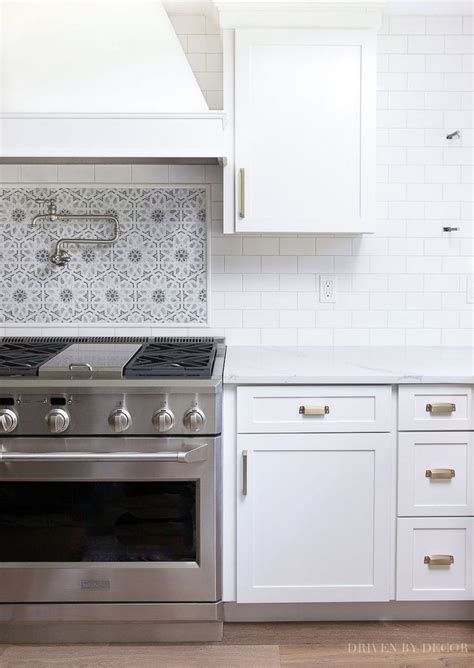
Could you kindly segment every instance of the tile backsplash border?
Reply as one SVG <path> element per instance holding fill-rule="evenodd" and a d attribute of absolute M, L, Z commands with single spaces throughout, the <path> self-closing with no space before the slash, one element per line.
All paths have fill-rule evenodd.
<path fill-rule="evenodd" d="M 115 167 L 131 170 L 135 165 L 127 164 L 121 165 L 93 165 L 77 163 L 69 165 L 44 164 L 6 165 L 17 169 L 22 178 L 20 183 L 7 178 L 0 183 L 0 189 L 32 190 L 36 188 L 57 190 L 61 188 L 80 189 L 90 188 L 104 190 L 140 188 L 147 189 L 194 189 L 204 191 L 206 202 L 205 208 L 206 214 L 205 226 L 206 234 L 205 248 L 206 252 L 205 270 L 206 274 L 206 319 L 198 322 L 156 322 L 100 321 L 90 322 L 82 321 L 58 322 L 52 321 L 19 323 L 12 321 L 0 321 L 0 335 L 13 336 L 44 335 L 42 336 L 73 335 L 108 336 L 112 327 L 116 335 L 144 335 L 158 333 L 162 330 L 166 333 L 183 335 L 183 330 L 193 331 L 199 328 L 209 328 L 212 310 L 211 275 L 211 185 L 203 182 L 157 182 L 150 180 L 142 182 L 131 180 L 118 182 L 115 178 L 118 174 Z M 45 177 L 51 176 L 53 169 L 59 180 L 28 180 L 29 172 L 36 177 L 43 172 Z M 59 179 L 61 167 L 71 168 L 70 174 L 76 176 L 75 180 Z M 163 174 L 160 165 L 137 165 L 141 167 L 151 168 L 155 176 Z M 94 176 L 106 175 L 102 180 L 90 180 L 91 169 Z M 86 180 L 77 179 L 82 170 L 82 175 L 90 177 Z M 38 204 L 38 214 L 42 208 Z M 102 166 L 103 174 L 99 171 Z"/>

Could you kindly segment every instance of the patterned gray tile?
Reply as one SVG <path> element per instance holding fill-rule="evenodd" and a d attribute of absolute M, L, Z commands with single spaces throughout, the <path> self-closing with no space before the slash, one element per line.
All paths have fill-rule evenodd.
<path fill-rule="evenodd" d="M 4 297 L 0 311 L 0 318 L 5 322 L 102 322 L 199 324 L 207 322 L 207 201 L 205 188 L 194 187 L 164 188 L 143 187 L 117 188 L 26 188 L 0 188 L 0 279 Z M 72 260 L 66 268 L 55 267 L 48 259 L 59 237 L 107 238 L 111 231 L 109 223 L 80 222 L 73 219 L 57 222 L 44 221 L 34 228 L 30 221 L 40 210 L 35 198 L 56 198 L 59 213 L 106 213 L 118 216 L 121 228 L 120 239 L 113 246 L 83 245 L 69 245 Z"/>

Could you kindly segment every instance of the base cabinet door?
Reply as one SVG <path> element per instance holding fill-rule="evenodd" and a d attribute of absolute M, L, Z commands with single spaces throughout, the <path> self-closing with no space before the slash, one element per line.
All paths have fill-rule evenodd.
<path fill-rule="evenodd" d="M 238 436 L 237 563 L 237 602 L 320 602 L 381 601 L 389 599 L 391 539 L 390 502 L 392 494 L 392 481 L 389 434 L 315 434 L 249 435 Z"/>

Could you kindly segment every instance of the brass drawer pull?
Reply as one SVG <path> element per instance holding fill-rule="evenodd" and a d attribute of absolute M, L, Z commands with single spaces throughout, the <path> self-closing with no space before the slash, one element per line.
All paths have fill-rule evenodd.
<path fill-rule="evenodd" d="M 428 403 L 426 406 L 426 411 L 434 415 L 449 414 L 456 411 L 456 404 L 452 403 Z"/>
<path fill-rule="evenodd" d="M 245 189 L 245 169 L 241 168 L 239 172 L 240 178 L 240 195 L 239 218 L 245 218 L 245 194 L 246 196 Z"/>
<path fill-rule="evenodd" d="M 447 468 L 442 468 L 440 469 L 427 469 L 425 472 L 425 477 L 432 479 L 451 479 L 455 477 L 455 470 Z"/>
<path fill-rule="evenodd" d="M 242 453 L 243 471 L 243 475 L 242 494 L 247 497 L 248 491 L 248 451 L 243 449 Z"/>
<path fill-rule="evenodd" d="M 446 566 L 444 565 L 451 566 L 454 562 L 454 555 L 428 555 L 424 557 L 424 563 L 430 566 Z"/>
<path fill-rule="evenodd" d="M 299 408 L 299 414 L 304 415 L 314 415 L 323 416 L 329 414 L 330 410 L 329 406 L 307 406 L 301 405 Z"/>

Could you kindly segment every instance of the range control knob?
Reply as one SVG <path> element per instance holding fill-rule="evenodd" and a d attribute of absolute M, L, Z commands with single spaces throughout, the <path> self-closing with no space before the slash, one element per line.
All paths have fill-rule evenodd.
<path fill-rule="evenodd" d="M 183 417 L 183 424 L 189 431 L 194 432 L 199 432 L 203 427 L 205 423 L 205 416 L 203 412 L 198 408 L 192 408 L 185 413 Z"/>
<path fill-rule="evenodd" d="M 0 433 L 9 433 L 15 430 L 18 424 L 18 419 L 17 415 L 13 410 L 5 408 L 6 409 L 0 409 Z"/>
<path fill-rule="evenodd" d="M 162 408 L 154 413 L 152 420 L 154 425 L 158 432 L 162 433 L 171 430 L 174 425 L 175 421 L 173 413 L 168 409 Z"/>
<path fill-rule="evenodd" d="M 115 433 L 121 433 L 127 431 L 131 427 L 132 423 L 132 419 L 130 414 L 127 410 L 123 409 L 116 409 L 110 414 L 109 419 L 109 423 Z"/>
<path fill-rule="evenodd" d="M 68 428 L 70 424 L 70 419 L 69 415 L 65 410 L 61 409 L 53 409 L 47 413 L 45 419 L 48 426 L 50 432 L 57 434 L 65 432 Z"/>

